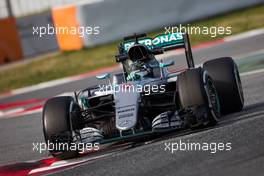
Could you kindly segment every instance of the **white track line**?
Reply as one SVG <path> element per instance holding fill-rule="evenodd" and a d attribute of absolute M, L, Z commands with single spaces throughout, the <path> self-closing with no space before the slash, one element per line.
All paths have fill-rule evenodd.
<path fill-rule="evenodd" d="M 260 29 L 253 30 L 246 32 L 245 32 L 231 36 L 227 37 L 224 38 L 224 42 L 225 40 L 226 42 L 239 40 L 247 38 L 258 35 L 264 34 L 264 28 L 262 28 Z"/>
<path fill-rule="evenodd" d="M 264 54 L 264 49 L 260 49 L 260 50 L 255 51 L 244 54 L 240 54 L 236 55 L 233 56 L 234 59 L 243 59 L 249 57 L 256 56 L 254 55 Z"/>
<path fill-rule="evenodd" d="M 21 112 L 25 109 L 23 108 L 17 108 L 15 109 L 14 109 L 6 111 L 1 111 L 0 115 L 0 119 L 1 118 L 5 116 L 13 116 L 11 115 L 15 114 L 19 112 Z"/>
<path fill-rule="evenodd" d="M 264 72 L 264 69 L 257 69 L 259 70 L 255 70 L 247 72 L 241 73 L 240 76 L 246 76 L 260 73 Z"/>
<path fill-rule="evenodd" d="M 115 153 L 116 152 L 113 152 L 105 154 L 99 156 L 91 157 L 79 160 L 77 158 L 77 161 L 68 161 L 64 160 L 62 161 L 58 161 L 53 163 L 49 166 L 39 168 L 31 170 L 29 173 L 29 175 L 31 174 L 35 174 L 37 173 L 50 171 L 56 169 L 63 167 L 70 166 L 74 165 L 81 164 L 88 161 L 101 158 L 108 156 L 109 156 Z M 75 158 L 74 160 L 76 160 Z"/>
<path fill-rule="evenodd" d="M 67 83 L 72 82 L 74 79 L 71 77 L 67 78 L 64 78 L 56 80 L 46 82 L 31 86 L 17 89 L 11 91 L 11 94 L 14 95 L 25 93 L 38 90 L 50 87 L 52 87 Z"/>

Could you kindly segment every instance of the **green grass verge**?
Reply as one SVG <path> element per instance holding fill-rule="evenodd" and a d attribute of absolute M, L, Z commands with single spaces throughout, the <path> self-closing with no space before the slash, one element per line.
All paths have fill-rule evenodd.
<path fill-rule="evenodd" d="M 116 47 L 118 42 L 113 42 L 115 43 L 79 50 L 81 51 L 68 52 L 60 53 L 54 56 L 38 60 L 33 61 L 29 63 L 21 65 L 0 71 L 0 93 L 17 88 L 36 84 L 42 82 L 69 76 L 79 74 L 100 68 L 115 65 L 114 55 L 117 53 Z M 236 34 L 241 32 L 264 27 L 264 5 L 259 6 L 246 9 L 207 19 L 196 22 L 190 24 L 190 26 L 221 26 L 225 27 L 230 26 L 232 27 L 232 34 Z M 192 45 L 195 45 L 204 42 L 213 40 L 224 37 L 226 35 L 219 35 L 214 38 L 207 35 L 190 35 Z M 151 36 L 165 32 L 165 30 L 161 31 L 148 34 Z"/>

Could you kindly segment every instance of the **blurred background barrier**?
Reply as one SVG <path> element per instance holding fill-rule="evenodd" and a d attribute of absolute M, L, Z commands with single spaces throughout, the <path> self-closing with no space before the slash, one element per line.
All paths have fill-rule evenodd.
<path fill-rule="evenodd" d="M 47 24 L 49 24 L 53 27 L 53 22 L 51 12 L 46 11 L 48 12 L 45 12 L 33 15 L 17 18 L 17 28 L 19 29 L 19 33 L 21 40 L 24 55 L 26 58 L 35 56 L 51 52 L 58 51 L 59 47 L 57 42 L 56 35 L 47 35 L 40 37 L 37 35 L 33 35 L 33 27 L 38 27 L 47 26 Z"/>
<path fill-rule="evenodd" d="M 15 25 L 18 30 L 20 40 L 22 47 L 23 54 L 25 58 L 32 57 L 46 53 L 57 51 L 59 50 L 58 41 L 57 43 L 56 35 L 47 35 L 41 38 L 36 35 L 32 35 L 33 31 L 32 28 L 37 26 L 41 27 L 42 26 L 47 26 L 48 23 L 53 27 L 53 22 L 50 10 L 51 8 L 64 6 L 70 4 L 94 1 L 92 0 L 0 0 L 0 21 L 7 19 L 10 17 L 16 17 L 16 25 Z M 3 53 L 7 53 L 6 49 L 0 46 L 0 64 L 3 63 Z M 5 45 L 9 45 L 1 38 L 0 39 L 1 43 L 5 43 Z M 3 26 L 1 26 L 1 35 L 7 35 L 3 32 L 2 34 Z M 16 54 L 16 49 L 12 49 Z M 6 25 L 5 30 L 9 29 Z"/>
<path fill-rule="evenodd" d="M 216 15 L 262 3 L 264 2 L 264 0 L 191 0 L 104 0 L 106 1 L 90 4 L 85 4 L 77 5 L 78 11 L 78 19 L 82 27 L 92 25 L 100 27 L 100 35 L 89 35 L 84 38 L 84 42 L 87 47 L 117 40 L 126 35 L 141 32 L 148 32 L 159 29 L 164 29 L 165 26 L 170 26 L 188 22 Z"/>
<path fill-rule="evenodd" d="M 70 5 L 72 6 L 67 6 L 58 8 L 54 8 L 52 9 L 52 13 L 54 25 L 58 29 L 62 28 L 61 29 L 63 30 L 59 30 L 53 29 L 54 31 L 58 31 L 57 34 L 56 33 L 58 43 L 61 50 L 66 50 L 64 51 L 71 50 L 78 50 L 82 48 L 83 48 L 83 41 L 79 36 L 77 33 L 69 35 L 64 29 L 66 28 L 70 29 L 72 27 L 76 29 L 79 27 L 79 24 L 77 20 L 76 13 L 76 6 Z"/>
<path fill-rule="evenodd" d="M 49 11 L 50 8 L 52 7 L 56 7 L 68 5 L 76 3 L 87 2 L 92 1 L 90 0 L 8 0 L 10 3 L 12 7 L 12 11 L 14 16 L 17 17 L 21 17 L 30 15 Z M 7 1 L 5 0 L 0 0 L 2 1 Z M 5 2 L 1 2 L 3 3 Z"/>
<path fill-rule="evenodd" d="M 166 26 L 175 26 L 180 23 L 187 23 L 199 19 L 207 18 L 213 16 L 231 11 L 256 5 L 264 2 L 264 0 L 198 0 L 107 0 L 25 0 L 0 0 L 0 21 L 16 17 L 16 22 L 13 21 L 13 31 L 17 30 L 20 36 L 8 43 L 6 39 L 0 38 L 1 43 L 0 50 L 0 57 L 2 62 L 4 61 L 3 56 L 13 52 L 22 58 L 21 52 L 19 52 L 21 42 L 23 54 L 25 58 L 31 57 L 54 51 L 63 50 L 73 50 L 80 49 L 84 46 L 89 47 L 106 43 L 121 39 L 123 36 L 137 32 L 148 32 L 162 29 Z M 56 26 L 74 26 L 76 27 L 99 26 L 100 35 L 87 35 L 83 38 L 79 38 L 75 35 L 71 36 L 63 35 L 47 35 L 40 37 L 37 35 L 33 35 L 33 27 L 54 26 L 54 22 Z M 5 25 L 1 27 L 1 36 L 5 36 L 10 28 Z M 7 49 L 7 45 L 12 46 Z"/>
<path fill-rule="evenodd" d="M 18 30 L 17 30 L 15 18 L 11 17 L 8 18 L 0 19 L 0 64 L 2 64 L 6 62 L 9 62 L 19 60 L 23 58 L 22 50 L 20 40 L 20 38 L 18 34 Z"/>

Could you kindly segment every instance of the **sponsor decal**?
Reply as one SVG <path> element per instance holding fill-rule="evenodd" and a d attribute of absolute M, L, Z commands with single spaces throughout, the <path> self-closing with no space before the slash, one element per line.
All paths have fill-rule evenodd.
<path fill-rule="evenodd" d="M 124 127 L 128 126 L 133 122 L 130 120 L 123 120 L 125 121 L 121 121 L 119 124 L 119 126 Z"/>
<path fill-rule="evenodd" d="M 120 120 L 122 118 L 132 117 L 133 115 L 133 113 L 128 113 L 120 115 L 119 116 Z"/>
<path fill-rule="evenodd" d="M 118 111 L 118 113 L 122 113 L 131 111 L 135 111 L 135 108 L 129 108 L 131 109 L 126 109 Z"/>
<path fill-rule="evenodd" d="M 169 34 L 162 34 L 157 36 L 153 38 L 147 38 L 139 39 L 138 42 L 140 44 L 146 45 L 149 49 L 151 49 L 155 47 L 164 47 L 172 45 L 181 44 L 183 43 L 183 34 L 181 33 L 173 33 Z M 124 42 L 123 44 L 125 51 L 128 51 L 131 46 L 135 45 L 135 41 L 127 41 L 129 42 Z"/>
<path fill-rule="evenodd" d="M 130 106 L 120 107 L 119 107 L 117 112 L 119 117 L 119 119 L 130 117 L 132 117 L 134 114 L 135 109 L 136 111 L 135 106 L 136 105 L 128 105 Z"/>

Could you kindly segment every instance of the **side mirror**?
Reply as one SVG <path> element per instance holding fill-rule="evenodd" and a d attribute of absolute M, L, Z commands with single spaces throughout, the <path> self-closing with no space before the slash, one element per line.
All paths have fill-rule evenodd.
<path fill-rule="evenodd" d="M 108 73 L 104 73 L 106 74 L 98 75 L 95 77 L 99 80 L 110 79 L 110 74 Z"/>
<path fill-rule="evenodd" d="M 170 62 L 161 63 L 159 64 L 161 68 L 163 68 L 168 67 L 174 65 L 174 61 L 170 61 Z"/>
<path fill-rule="evenodd" d="M 122 62 L 128 59 L 128 56 L 126 55 L 116 55 L 115 58 L 116 58 L 116 62 Z"/>

